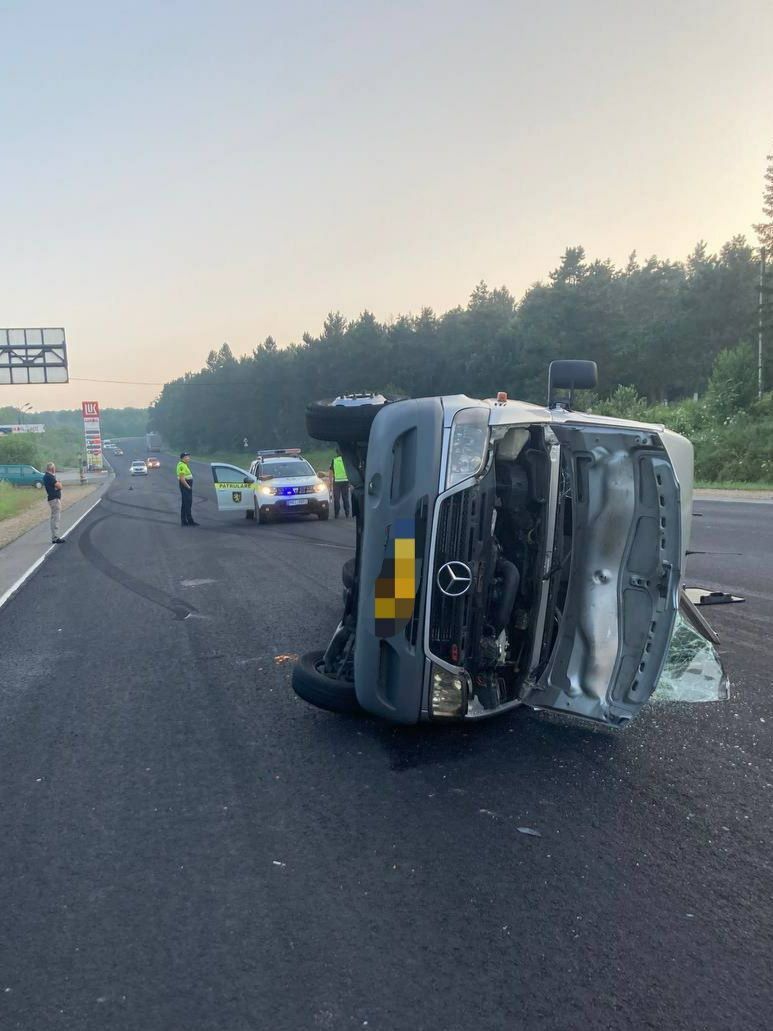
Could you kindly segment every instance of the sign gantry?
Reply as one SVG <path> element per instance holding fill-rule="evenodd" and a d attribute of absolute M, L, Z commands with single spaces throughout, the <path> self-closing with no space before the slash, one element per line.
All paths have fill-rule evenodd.
<path fill-rule="evenodd" d="M 62 384 L 69 381 L 65 332 L 64 328 L 45 327 L 41 328 L 0 328 L 0 385 Z"/>

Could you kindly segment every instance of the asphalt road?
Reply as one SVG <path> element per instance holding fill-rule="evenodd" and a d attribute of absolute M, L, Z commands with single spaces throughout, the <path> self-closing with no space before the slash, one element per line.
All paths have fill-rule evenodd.
<path fill-rule="evenodd" d="M 338 717 L 308 707 L 290 692 L 288 656 L 324 644 L 339 614 L 341 564 L 352 552 L 352 523 L 303 520 L 263 527 L 217 512 L 207 468 L 195 466 L 199 528 L 181 529 L 171 460 L 145 480 L 128 480 L 129 446 L 108 496 L 0 614 L 0 1028 L 171 1031 L 274 1029 L 688 1029 L 770 1028 L 771 988 L 771 624 L 773 620 L 773 506 L 698 502 L 693 548 L 739 554 L 694 556 L 691 581 L 745 593 L 747 604 L 711 611 L 735 685 L 730 703 L 653 705 L 624 733 L 596 730 L 525 710 L 476 726 L 397 729 L 372 719 Z"/>

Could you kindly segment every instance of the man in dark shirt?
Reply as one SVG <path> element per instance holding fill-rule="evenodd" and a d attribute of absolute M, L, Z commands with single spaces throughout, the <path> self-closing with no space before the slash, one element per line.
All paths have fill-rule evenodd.
<path fill-rule="evenodd" d="M 64 539 L 59 536 L 61 513 L 61 494 L 62 486 L 56 475 L 56 469 L 54 463 L 48 463 L 43 479 L 43 484 L 46 490 L 48 502 L 51 511 L 50 522 L 52 544 L 66 543 Z"/>

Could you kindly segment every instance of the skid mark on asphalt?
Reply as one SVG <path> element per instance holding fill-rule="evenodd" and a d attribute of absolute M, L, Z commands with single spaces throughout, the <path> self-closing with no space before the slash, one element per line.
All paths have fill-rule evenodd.
<path fill-rule="evenodd" d="M 93 521 L 78 539 L 79 549 L 88 562 L 110 579 L 137 595 L 172 612 L 176 619 L 182 620 L 198 613 L 197 609 L 186 601 L 176 598 L 133 576 L 111 562 L 96 546 L 91 539 L 94 529 L 110 516 L 104 516 Z"/>
<path fill-rule="evenodd" d="M 302 534 L 295 534 L 272 531 L 270 539 L 278 539 L 291 541 L 297 545 L 300 542 L 314 546 L 329 549 L 348 551 L 355 551 L 355 544 L 339 544 L 320 540 L 316 538 Z M 268 540 L 268 533 L 266 537 Z"/>
<path fill-rule="evenodd" d="M 108 504 L 143 512 L 153 512 L 168 515 L 172 514 L 171 510 L 167 508 L 162 509 L 151 506 L 120 501 L 110 495 L 103 500 L 103 504 L 106 500 Z"/>

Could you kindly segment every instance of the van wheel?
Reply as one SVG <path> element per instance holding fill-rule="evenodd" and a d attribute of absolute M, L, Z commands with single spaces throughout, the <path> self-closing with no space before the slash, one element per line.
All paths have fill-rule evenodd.
<path fill-rule="evenodd" d="M 344 563 L 342 569 L 342 580 L 345 587 L 349 589 L 352 589 L 354 585 L 355 567 L 355 559 L 351 558 Z"/>
<path fill-rule="evenodd" d="M 308 405 L 306 411 L 306 425 L 308 434 L 314 439 L 342 443 L 367 443 L 372 423 L 376 416 L 390 400 L 381 395 L 349 395 L 332 401 L 314 402 Z"/>
<path fill-rule="evenodd" d="M 324 510 L 320 510 L 317 514 L 320 521 L 325 521 L 329 519 L 329 508 L 325 508 Z"/>
<path fill-rule="evenodd" d="M 303 654 L 293 669 L 292 686 L 296 694 L 305 701 L 319 708 L 338 713 L 356 713 L 363 712 L 357 700 L 353 683 L 328 677 L 322 670 L 324 651 L 316 651 Z"/>
<path fill-rule="evenodd" d="M 270 521 L 270 517 L 268 512 L 260 509 L 258 511 L 258 520 L 259 524 L 264 525 Z"/>
<path fill-rule="evenodd" d="M 255 512 L 254 508 L 250 510 L 247 510 L 245 514 L 245 518 L 248 520 L 254 520 L 255 518 Z"/>

